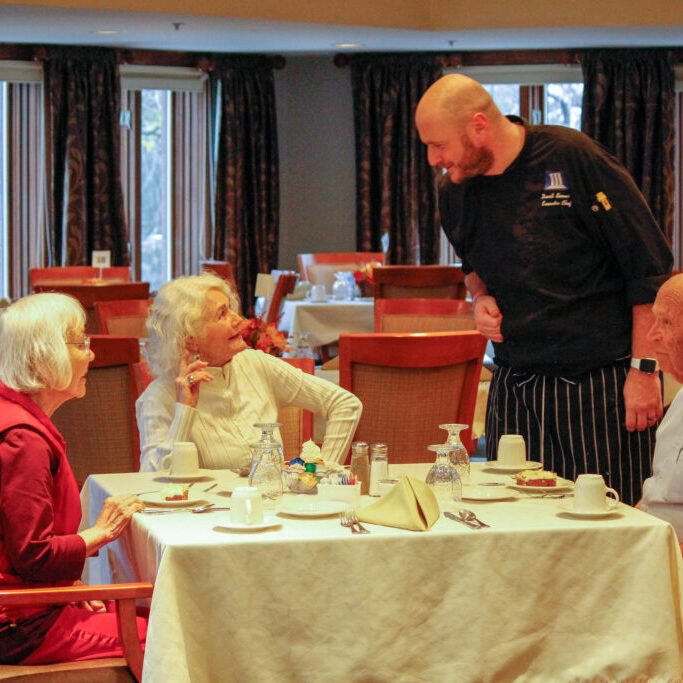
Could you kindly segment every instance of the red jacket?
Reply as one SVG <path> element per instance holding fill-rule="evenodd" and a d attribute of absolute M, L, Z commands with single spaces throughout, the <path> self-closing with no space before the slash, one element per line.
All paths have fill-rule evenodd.
<path fill-rule="evenodd" d="M 66 457 L 65 442 L 46 414 L 28 395 L 12 390 L 0 383 L 0 585 L 71 583 L 81 576 L 85 559 L 85 542 L 77 533 L 81 518 L 81 505 L 76 481 Z M 42 610 L 0 607 L 0 621 L 13 620 Z"/>

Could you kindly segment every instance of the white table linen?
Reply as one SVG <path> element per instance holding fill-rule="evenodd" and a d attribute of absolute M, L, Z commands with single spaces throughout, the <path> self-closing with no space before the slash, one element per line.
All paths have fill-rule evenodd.
<path fill-rule="evenodd" d="M 374 331 L 374 298 L 361 298 L 350 301 L 339 301 L 329 298 L 323 303 L 317 303 L 306 300 L 300 301 L 293 301 L 285 300 L 283 306 L 283 313 L 278 325 L 279 329 L 290 335 L 300 335 L 305 333 L 309 334 L 309 343 L 314 346 L 319 346 L 336 342 L 342 333 L 370 333 Z"/>
<path fill-rule="evenodd" d="M 560 512 L 560 500 L 531 498 L 524 494 L 512 502 L 479 503 L 467 501 L 453 507 L 470 507 L 492 528 L 477 532 L 442 516 L 430 531 L 422 533 L 371 525 L 371 535 L 353 536 L 334 519 L 281 518 L 282 528 L 254 533 L 230 533 L 219 528 L 228 521 L 230 512 L 138 514 L 112 550 L 114 571 L 118 580 L 139 579 L 155 582 L 143 681 L 251 681 L 572 681 L 592 678 L 678 680 L 683 669 L 683 634 L 681 630 L 681 558 L 673 529 L 665 522 L 622 504 L 618 516 L 596 520 L 573 519 Z M 94 475 L 87 479 L 82 495 L 85 518 L 93 522 L 106 495 L 149 490 L 158 485 L 155 473 Z M 237 483 L 231 473 L 215 471 L 219 486 L 202 496 L 214 502 L 230 502 L 225 493 Z M 106 581 L 110 571 L 103 553 L 90 561 L 90 581 Z M 481 473 L 481 463 L 472 463 L 472 479 L 509 480 L 506 475 Z M 425 472 L 426 465 L 396 465 L 390 474 Z M 192 488 L 201 490 L 213 482 L 199 482 Z"/>

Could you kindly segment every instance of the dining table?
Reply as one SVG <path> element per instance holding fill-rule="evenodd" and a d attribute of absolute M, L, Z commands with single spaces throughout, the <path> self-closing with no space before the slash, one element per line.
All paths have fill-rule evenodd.
<path fill-rule="evenodd" d="M 370 297 L 340 300 L 327 296 L 324 301 L 312 301 L 308 299 L 286 299 L 283 303 L 282 314 L 277 327 L 289 335 L 297 337 L 307 333 L 309 342 L 312 346 L 319 347 L 337 342 L 341 333 L 353 334 L 374 332 L 374 298 Z"/>
<path fill-rule="evenodd" d="M 683 664 L 681 552 L 671 525 L 624 504 L 604 516 L 588 517 L 572 514 L 571 482 L 561 498 L 515 489 L 512 476 L 485 463 L 471 463 L 471 473 L 463 488 L 463 500 L 442 505 L 442 510 L 472 509 L 489 527 L 477 530 L 443 516 L 426 532 L 365 523 L 370 534 L 352 534 L 329 509 L 318 517 L 285 513 L 294 500 L 308 499 L 315 510 L 316 496 L 286 494 L 280 507 L 267 511 L 264 526 L 246 530 L 232 527 L 229 509 L 194 514 L 189 507 L 160 513 L 137 513 L 122 536 L 88 561 L 86 576 L 90 584 L 139 580 L 154 582 L 142 681 L 207 683 L 211 681 L 487 681 L 680 680 Z M 152 495 L 169 481 L 165 473 L 92 474 L 82 488 L 83 524 L 93 524 L 107 496 L 125 493 Z M 199 470 L 190 497 L 229 508 L 232 489 L 247 482 L 229 470 Z M 391 477 L 411 476 L 423 479 L 430 464 L 394 464 L 388 469 Z M 378 499 L 362 496 L 360 508 Z"/>

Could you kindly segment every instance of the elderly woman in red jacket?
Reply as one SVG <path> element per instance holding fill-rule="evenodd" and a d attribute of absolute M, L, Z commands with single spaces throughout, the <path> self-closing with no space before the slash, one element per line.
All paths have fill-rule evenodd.
<path fill-rule="evenodd" d="M 95 525 L 79 532 L 81 508 L 77 485 L 66 456 L 65 442 L 49 418 L 64 401 L 85 395 L 88 366 L 94 357 L 84 332 L 85 314 L 78 302 L 66 295 L 47 293 L 27 297 L 16 302 L 0 314 L 0 585 L 6 587 L 33 584 L 69 585 L 79 580 L 86 558 L 120 535 L 143 503 L 132 495 L 108 498 Z M 43 663 L 122 655 L 114 616 L 101 602 L 60 607 L 0 608 L 0 663 Z M 146 631 L 146 620 L 138 618 L 138 627 L 143 639 Z"/>

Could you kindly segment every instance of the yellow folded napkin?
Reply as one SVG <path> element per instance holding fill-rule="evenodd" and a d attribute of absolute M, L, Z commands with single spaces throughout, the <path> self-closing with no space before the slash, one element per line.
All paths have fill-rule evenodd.
<path fill-rule="evenodd" d="M 384 496 L 378 501 L 364 508 L 357 510 L 357 515 L 362 522 L 420 531 L 429 530 L 438 519 L 440 515 L 438 502 L 431 488 L 424 482 L 413 477 L 403 476 L 401 480 Z"/>

